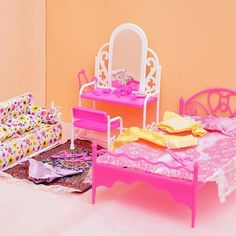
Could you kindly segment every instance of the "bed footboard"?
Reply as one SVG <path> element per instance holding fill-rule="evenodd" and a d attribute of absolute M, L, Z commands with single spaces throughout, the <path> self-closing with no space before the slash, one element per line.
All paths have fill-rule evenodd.
<path fill-rule="evenodd" d="M 113 184 L 119 181 L 123 182 L 127 184 L 131 184 L 136 181 L 140 181 L 145 182 L 152 186 L 155 190 L 159 191 L 163 191 L 169 193 L 176 202 L 183 204 L 187 206 L 191 209 L 191 225 L 193 228 L 195 224 L 196 212 L 196 196 L 197 190 L 200 185 L 198 181 L 198 165 L 199 164 L 195 163 L 192 170 L 184 166 L 173 167 L 163 162 L 157 162 L 153 163 L 154 165 L 165 167 L 165 169 L 172 170 L 180 172 L 179 178 L 174 178 L 166 175 L 156 174 L 148 172 L 140 171 L 132 168 L 125 168 L 108 164 L 101 163 L 97 162 L 97 157 L 101 155 L 107 154 L 115 156 L 118 158 L 123 154 L 119 154 L 102 149 L 103 150 L 97 150 L 97 146 L 96 143 L 92 143 L 93 167 L 93 173 L 92 196 L 92 203 L 95 204 L 96 194 L 96 188 L 100 186 L 104 186 L 109 188 L 113 186 Z M 186 179 L 186 175 L 181 175 L 181 170 L 187 171 L 192 177 L 191 179 L 187 178 Z M 125 154 L 126 158 L 132 159 Z M 152 164 L 150 162 L 147 164 Z"/>

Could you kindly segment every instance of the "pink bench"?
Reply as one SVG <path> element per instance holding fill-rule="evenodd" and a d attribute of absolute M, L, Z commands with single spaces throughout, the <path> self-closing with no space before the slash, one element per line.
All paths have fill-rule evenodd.
<path fill-rule="evenodd" d="M 93 109 L 78 107 L 80 106 L 76 106 L 72 108 L 72 125 L 71 140 L 71 144 L 70 148 L 74 150 L 74 134 L 75 128 L 80 128 L 88 130 L 96 131 L 104 133 L 107 133 L 107 146 L 108 148 L 111 143 L 112 139 L 111 135 L 111 131 L 115 129 L 119 128 L 121 134 L 123 127 L 123 122 L 121 117 L 119 116 L 112 118 L 110 118 L 110 117 L 106 112 Z"/>

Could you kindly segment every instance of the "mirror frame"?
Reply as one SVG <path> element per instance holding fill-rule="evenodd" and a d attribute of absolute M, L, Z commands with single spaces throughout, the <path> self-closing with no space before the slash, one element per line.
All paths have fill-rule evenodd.
<path fill-rule="evenodd" d="M 148 47 L 147 37 L 142 29 L 138 26 L 134 24 L 130 23 L 127 23 L 117 26 L 112 33 L 110 38 L 110 42 L 103 44 L 100 48 L 95 58 L 95 75 L 97 78 L 97 82 L 95 87 L 100 88 L 112 88 L 112 80 L 111 76 L 112 70 L 112 62 L 113 46 L 114 40 L 118 33 L 124 30 L 131 30 L 137 33 L 140 37 L 142 45 L 142 52 L 141 50 L 142 57 L 142 61 L 140 70 L 140 74 L 139 92 L 143 94 L 149 95 L 154 94 L 158 94 L 158 99 L 159 101 L 160 92 L 161 70 L 161 66 L 159 63 L 159 59 L 155 51 Z M 154 81 L 154 86 L 152 85 Z"/>
<path fill-rule="evenodd" d="M 147 51 L 148 41 L 147 43 L 147 38 L 144 32 L 141 28 L 134 24 L 128 23 L 120 25 L 114 29 L 110 37 L 109 46 L 108 68 L 108 86 L 111 87 L 112 85 L 112 71 L 113 59 L 112 61 L 113 56 L 113 52 L 114 42 L 116 38 L 119 34 L 120 32 L 129 30 L 135 32 L 139 37 L 141 41 L 141 59 L 140 66 L 141 64 L 140 73 L 140 79 L 139 84 L 140 82 L 139 89 L 143 87 L 146 74 L 146 65 Z"/>

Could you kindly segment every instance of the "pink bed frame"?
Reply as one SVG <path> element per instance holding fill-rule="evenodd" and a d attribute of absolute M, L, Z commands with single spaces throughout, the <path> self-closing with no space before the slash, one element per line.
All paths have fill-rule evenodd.
<path fill-rule="evenodd" d="M 191 226 L 195 227 L 196 209 L 196 198 L 197 190 L 203 186 L 203 182 L 198 181 L 198 171 L 199 167 L 198 163 L 194 163 L 191 169 L 187 168 L 182 162 L 182 166 L 175 167 L 170 166 L 164 162 L 150 162 L 141 157 L 133 158 L 124 153 L 115 153 L 104 149 L 98 150 L 95 141 L 92 145 L 93 165 L 93 174 L 92 197 L 92 203 L 95 204 L 96 192 L 96 188 L 100 186 L 112 187 L 115 182 L 121 181 L 127 184 L 131 184 L 135 181 L 143 181 L 151 185 L 155 189 L 159 191 L 164 191 L 170 194 L 176 202 L 186 205 L 191 209 Z M 232 96 L 236 98 L 236 91 L 230 89 L 220 88 L 215 88 L 213 89 L 207 89 L 195 94 L 185 101 L 181 96 L 179 102 L 180 106 L 179 111 L 181 115 L 187 114 L 188 115 L 205 115 L 235 117 L 236 113 L 233 109 L 231 101 Z M 184 170 L 192 177 L 187 179 L 182 177 L 178 178 L 172 178 L 167 176 L 150 173 L 142 171 L 138 171 L 133 169 L 114 166 L 110 164 L 97 163 L 97 157 L 106 153 L 117 158 L 124 156 L 129 159 L 139 161 L 141 160 L 149 164 L 167 168 L 167 169 L 179 171 Z"/>

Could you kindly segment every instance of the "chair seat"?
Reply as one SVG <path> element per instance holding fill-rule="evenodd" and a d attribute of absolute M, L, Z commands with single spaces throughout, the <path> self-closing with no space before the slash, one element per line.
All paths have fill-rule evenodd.
<path fill-rule="evenodd" d="M 105 123 L 94 121 L 90 121 L 81 119 L 79 120 L 75 120 L 73 124 L 74 124 L 74 127 L 82 128 L 91 130 L 101 132 L 107 132 L 107 123 Z M 111 123 L 111 130 L 115 129 L 120 127 L 120 121 L 118 120 Z"/>

